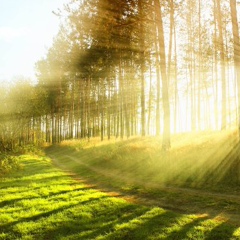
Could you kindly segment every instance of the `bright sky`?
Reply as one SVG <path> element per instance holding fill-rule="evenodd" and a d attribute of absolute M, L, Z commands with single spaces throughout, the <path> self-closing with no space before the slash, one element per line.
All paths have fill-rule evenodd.
<path fill-rule="evenodd" d="M 34 68 L 35 62 L 41 59 L 47 53 L 47 49 L 51 46 L 53 37 L 57 34 L 59 23 L 58 17 L 53 14 L 52 11 L 57 12 L 58 8 L 62 8 L 63 4 L 67 2 L 67 0 L 0 0 L 0 84 L 1 84 L 11 81 L 14 77 L 19 76 L 29 77 L 35 79 Z"/>

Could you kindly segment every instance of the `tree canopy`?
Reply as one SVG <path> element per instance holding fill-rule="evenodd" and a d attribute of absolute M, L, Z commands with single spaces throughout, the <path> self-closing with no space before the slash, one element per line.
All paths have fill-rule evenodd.
<path fill-rule="evenodd" d="M 239 38 L 235 37 L 238 32 L 237 19 L 237 4 L 233 1 L 205 0 L 193 1 L 127 0 L 121 1 L 100 0 L 96 1 L 70 0 L 62 12 L 54 13 L 63 20 L 59 31 L 45 58 L 36 62 L 36 74 L 38 81 L 36 85 L 30 86 L 26 83 L 22 83 L 1 95 L 5 103 L 1 107 L 1 140 L 3 147 L 9 135 L 13 145 L 40 140 L 52 143 L 57 143 L 65 139 L 76 138 L 89 138 L 98 136 L 102 139 L 114 137 L 128 137 L 136 135 L 163 135 L 162 148 L 166 150 L 170 148 L 170 134 L 180 132 L 224 129 L 239 125 L 239 97 L 237 91 L 238 81 L 238 52 Z M 15 131 L 14 124 L 20 128 Z M 21 92 L 28 91 L 27 95 Z"/>

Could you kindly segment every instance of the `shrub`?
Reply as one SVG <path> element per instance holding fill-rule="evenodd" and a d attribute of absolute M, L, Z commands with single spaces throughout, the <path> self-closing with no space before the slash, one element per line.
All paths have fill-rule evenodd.
<path fill-rule="evenodd" d="M 16 154 L 29 154 L 38 155 L 42 155 L 42 153 L 41 149 L 37 146 L 33 144 L 27 144 L 29 145 L 19 146 L 15 147 L 13 151 L 15 155 Z"/>
<path fill-rule="evenodd" d="M 0 154 L 0 176 L 4 175 L 20 168 L 20 163 L 19 165 L 18 157 L 5 154 Z"/>

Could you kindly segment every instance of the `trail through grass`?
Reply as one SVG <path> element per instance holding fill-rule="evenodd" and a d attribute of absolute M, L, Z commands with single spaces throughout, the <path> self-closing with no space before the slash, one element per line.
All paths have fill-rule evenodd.
<path fill-rule="evenodd" d="M 20 160 L 22 167 L 18 172 L 0 179 L 0 239 L 10 240 L 25 239 L 47 240 L 62 239 L 122 239 L 126 240 L 157 239 L 216 239 L 220 240 L 235 239 L 240 239 L 240 222 L 236 217 L 239 212 L 239 197 L 235 194 L 230 195 L 217 192 L 202 191 L 198 189 L 185 189 L 179 186 L 171 187 L 162 184 L 153 169 L 137 163 L 143 163 L 144 157 L 148 165 L 154 164 L 155 155 L 153 153 L 157 149 L 153 146 L 149 147 L 153 142 L 147 139 L 143 143 L 135 139 L 109 144 L 100 144 L 81 142 L 53 147 L 47 150 L 48 155 L 52 157 L 55 167 L 50 159 L 46 157 L 36 157 L 23 155 Z M 157 184 L 159 180 L 158 188 L 154 185 L 150 188 L 150 184 Z M 147 173 L 142 174 L 144 167 Z M 152 179 L 148 174 L 152 171 Z M 129 164 L 129 157 L 133 162 Z"/>
<path fill-rule="evenodd" d="M 57 166 L 84 178 L 88 183 L 95 184 L 102 189 L 114 190 L 131 196 L 132 199 L 142 204 L 155 205 L 178 211 L 192 213 L 207 213 L 214 216 L 219 214 L 223 217 L 228 218 L 235 222 L 240 222 L 239 213 L 240 215 L 240 188 L 238 158 L 234 152 L 236 148 L 234 132 L 230 131 L 218 132 L 176 135 L 172 139 L 172 149 L 167 153 L 161 151 L 160 139 L 151 137 L 141 138 L 134 138 L 122 141 L 115 140 L 102 142 L 90 141 L 67 141 L 58 146 L 48 148 L 47 152 Z"/>
<path fill-rule="evenodd" d="M 28 156 L 22 156 L 21 160 L 22 170 L 12 176 L 1 179 L 0 186 L 0 239 L 12 240 L 23 239 L 34 239 L 38 240 L 57 239 L 139 239 L 238 239 L 240 236 L 240 230 L 238 225 L 231 224 L 225 219 L 221 219 L 219 216 L 211 217 L 204 215 L 182 214 L 160 208 L 156 206 L 147 206 L 131 203 L 119 196 L 113 196 L 95 189 L 85 184 L 70 177 L 63 172 L 53 167 L 50 161 L 46 158 L 40 158 Z"/>
<path fill-rule="evenodd" d="M 62 148 L 54 148 L 54 151 L 50 150 L 48 152 L 57 166 L 70 173 L 74 177 L 84 179 L 87 184 L 92 184 L 102 190 L 111 191 L 116 191 L 124 195 L 133 202 L 146 205 L 163 207 L 174 211 L 190 213 L 207 214 L 211 216 L 218 216 L 229 219 L 233 222 L 240 223 L 240 197 L 237 193 L 237 188 L 231 192 L 229 188 L 226 192 L 224 187 L 221 192 L 209 191 L 209 186 L 205 189 L 181 187 L 168 185 L 169 186 L 163 185 L 161 181 L 158 183 L 154 178 L 153 173 L 147 178 L 144 176 L 138 174 L 138 170 L 134 171 L 134 168 L 126 169 L 128 168 L 115 168 L 104 163 L 102 165 L 93 160 L 93 155 L 87 161 L 86 152 L 82 151 L 76 151 L 60 147 Z M 146 174 L 151 170 L 145 168 Z"/>

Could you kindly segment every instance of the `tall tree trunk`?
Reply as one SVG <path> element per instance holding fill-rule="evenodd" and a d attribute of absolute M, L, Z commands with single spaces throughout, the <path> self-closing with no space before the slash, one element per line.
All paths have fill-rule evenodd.
<path fill-rule="evenodd" d="M 178 79 L 177 56 L 177 47 L 176 32 L 176 28 L 175 21 L 173 21 L 173 25 L 174 43 L 174 74 L 175 72 L 174 79 L 174 83 L 175 87 L 174 92 L 175 103 L 174 114 L 174 132 L 176 133 L 178 128 L 177 127 L 181 125 L 178 123 L 177 125 L 177 119 L 178 121 L 179 122 L 181 122 L 181 119 L 178 119 L 178 109 L 179 105 L 178 100 Z"/>
<path fill-rule="evenodd" d="M 234 62 L 236 78 L 237 82 L 238 94 L 238 129 L 239 143 L 240 141 L 240 48 L 239 33 L 238 24 L 237 13 L 236 0 L 230 0 L 231 16 L 232 23 L 232 27 L 234 46 Z"/>
<path fill-rule="evenodd" d="M 215 104 L 214 105 L 214 109 L 215 121 L 216 129 L 218 129 L 219 121 L 218 114 L 219 116 L 218 101 L 219 97 L 218 96 L 218 52 L 217 35 L 217 26 L 216 21 L 217 23 L 216 5 L 216 0 L 214 0 L 214 10 L 213 8 L 214 16 L 214 63 L 215 81 L 215 96 L 214 100 Z"/>
<path fill-rule="evenodd" d="M 123 75 L 122 62 L 121 57 L 120 55 L 119 66 L 119 109 L 120 107 L 119 112 L 119 129 L 120 127 L 119 131 L 121 139 L 123 139 L 124 135 L 124 120 L 123 113 L 124 115 L 123 110 L 123 101 L 124 95 L 123 97 L 124 93 L 123 80 Z"/>
<path fill-rule="evenodd" d="M 149 94 L 148 109 L 148 120 L 147 125 L 148 133 L 150 136 L 150 128 L 151 122 L 150 124 L 151 120 L 151 116 L 152 102 L 152 71 L 151 62 L 150 64 L 149 74 L 150 76 L 149 90 Z"/>
<path fill-rule="evenodd" d="M 220 53 L 221 69 L 221 73 L 222 91 L 222 123 L 221 130 L 226 129 L 226 88 L 225 69 L 225 54 L 224 49 L 223 34 L 223 30 L 221 14 L 221 9 L 220 0 L 216 0 L 217 12 L 217 16 L 219 35 Z"/>
<path fill-rule="evenodd" d="M 140 65 L 141 83 L 141 135 L 144 136 L 145 136 L 146 132 L 145 127 L 146 127 L 145 118 L 145 79 L 144 75 L 145 69 L 145 45 L 144 41 L 145 35 L 144 35 L 143 16 L 143 10 L 142 1 L 140 0 L 139 3 L 139 10 L 140 20 L 140 37 L 139 35 L 140 43 L 140 57 L 141 61 Z"/>
<path fill-rule="evenodd" d="M 159 64 L 160 66 L 159 53 L 158 35 L 158 29 L 156 25 L 155 43 L 156 60 L 156 79 L 157 83 L 156 90 L 156 136 L 159 136 L 160 134 L 160 96 L 161 86 L 160 71 Z M 157 21 L 156 18 L 155 21 Z"/>
<path fill-rule="evenodd" d="M 160 65 L 162 80 L 162 92 L 163 102 L 164 120 L 163 137 L 162 148 L 163 150 L 167 150 L 171 147 L 170 140 L 170 106 L 169 102 L 168 85 L 168 81 L 166 69 L 166 63 L 165 46 L 164 35 L 162 17 L 161 8 L 159 0 L 154 0 L 155 9 L 156 13 L 157 20 L 158 34 L 159 32 L 158 37 L 160 52 Z"/>
<path fill-rule="evenodd" d="M 90 119 L 91 118 L 90 114 L 91 116 L 90 112 L 91 96 L 91 90 L 90 92 L 91 86 L 91 79 L 89 75 L 87 82 L 87 128 L 88 132 L 87 133 L 88 141 L 90 141 L 91 133 L 91 126 L 90 121 L 91 123 Z"/>
<path fill-rule="evenodd" d="M 108 90 L 107 105 L 108 106 L 107 111 L 107 132 L 108 140 L 110 140 L 111 136 L 111 82 L 109 78 L 107 79 L 108 85 Z"/>
<path fill-rule="evenodd" d="M 201 35 L 201 0 L 198 0 L 198 11 L 199 9 L 198 16 L 198 51 L 199 49 L 198 58 L 198 81 L 197 98 L 197 129 L 200 130 L 201 130 L 201 99 L 202 75 L 202 56 L 201 58 L 202 52 Z"/>

